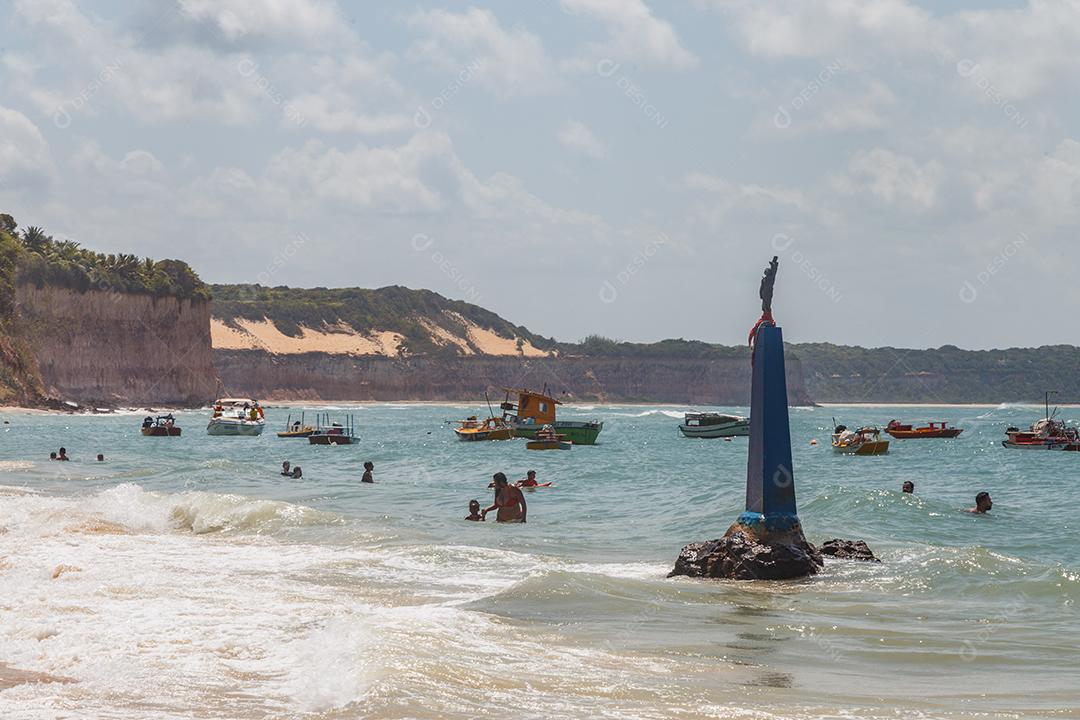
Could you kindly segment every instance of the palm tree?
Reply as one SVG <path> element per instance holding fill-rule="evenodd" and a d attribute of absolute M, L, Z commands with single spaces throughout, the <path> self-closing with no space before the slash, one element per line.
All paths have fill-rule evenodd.
<path fill-rule="evenodd" d="M 51 242 L 51 237 L 48 236 L 41 227 L 35 226 L 30 226 L 23 231 L 22 239 L 24 246 L 33 251 L 43 254 L 46 248 Z"/>

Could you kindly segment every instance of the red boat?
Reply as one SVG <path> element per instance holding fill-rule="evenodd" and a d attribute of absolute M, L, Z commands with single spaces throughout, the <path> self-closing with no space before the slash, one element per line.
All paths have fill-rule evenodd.
<path fill-rule="evenodd" d="M 1015 427 L 1006 428 L 1007 439 L 1001 442 L 1005 448 L 1059 451 L 1080 451 L 1080 432 L 1076 428 L 1067 426 L 1065 422 L 1055 419 L 1057 408 L 1052 414 L 1049 410 L 1049 396 L 1057 391 L 1046 391 L 1045 396 L 1045 417 L 1032 425 L 1028 431 L 1022 431 Z"/>
<path fill-rule="evenodd" d="M 887 433 L 897 439 L 944 438 L 953 438 L 962 433 L 964 429 L 953 427 L 947 427 L 947 422 L 929 422 L 925 427 L 914 427 L 909 424 L 903 424 L 896 420 L 891 420 L 885 428 Z"/>
<path fill-rule="evenodd" d="M 1028 431 L 1022 431 L 1014 427 L 1006 428 L 1007 439 L 1001 442 L 1005 448 L 1062 451 L 1080 451 L 1080 435 L 1076 428 L 1067 427 L 1064 422 L 1056 420 L 1051 417 L 1040 420 L 1033 424 Z"/>

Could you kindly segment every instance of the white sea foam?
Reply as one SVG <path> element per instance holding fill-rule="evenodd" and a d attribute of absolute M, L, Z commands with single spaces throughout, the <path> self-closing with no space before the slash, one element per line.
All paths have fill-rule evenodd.
<path fill-rule="evenodd" d="M 302 521 L 313 511 L 298 506 L 209 493 L 161 494 L 127 484 L 83 497 L 18 496 L 0 504 L 0 525 L 11 529 L 0 537 L 5 611 L 0 617 L 0 641 L 7 664 L 73 679 L 74 684 L 46 686 L 22 685 L 0 693 L 0 717 L 46 718 L 51 713 L 27 711 L 49 696 L 49 705 L 76 706 L 88 716 L 143 717 L 148 703 L 159 716 L 185 715 L 196 706 L 208 714 L 235 717 L 283 716 L 353 707 L 361 714 L 390 698 L 415 694 L 434 707 L 463 707 L 475 687 L 489 687 L 506 673 L 531 674 L 542 658 L 546 678 L 536 678 L 536 691 L 525 698 L 496 689 L 489 701 L 536 718 L 556 713 L 570 679 L 590 689 L 611 682 L 612 672 L 666 672 L 663 661 L 614 658 L 608 651 L 576 646 L 559 648 L 557 638 L 541 633 L 509 632 L 501 618 L 459 607 L 462 603 L 503 592 L 524 579 L 566 563 L 520 552 L 460 546 L 365 547 L 294 544 L 254 534 L 274 518 Z M 590 564 L 573 569 L 619 576 L 655 576 L 658 567 Z M 192 535 L 198 524 L 247 528 L 247 534 Z"/>

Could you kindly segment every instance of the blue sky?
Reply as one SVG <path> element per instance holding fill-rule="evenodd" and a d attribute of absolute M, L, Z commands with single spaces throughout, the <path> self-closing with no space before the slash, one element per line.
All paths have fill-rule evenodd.
<path fill-rule="evenodd" d="M 775 305 L 788 340 L 921 347 L 951 344 L 976 348 L 1080 342 L 1072 309 L 1080 306 L 1075 257 L 1080 206 L 1080 141 L 1076 78 L 1080 76 L 1080 2 L 981 3 L 904 1 L 580 0 L 414 4 L 296 0 L 166 0 L 137 3 L 0 0 L 0 209 L 95 249 L 186 259 L 209 281 L 324 286 L 407 285 L 477 302 L 534 331 L 572 341 L 590 333 L 643 341 L 675 336 L 738 344 L 756 317 L 756 280 L 772 253 L 782 258 Z"/>

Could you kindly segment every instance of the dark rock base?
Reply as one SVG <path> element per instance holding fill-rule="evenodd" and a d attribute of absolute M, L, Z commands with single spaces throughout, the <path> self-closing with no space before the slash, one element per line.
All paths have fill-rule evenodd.
<path fill-rule="evenodd" d="M 683 548 L 669 577 L 682 575 L 693 577 L 746 580 L 758 579 L 773 580 L 798 578 L 816 574 L 824 564 L 821 553 L 805 539 L 800 528 L 762 538 L 744 526 L 735 523 L 721 539 L 691 544 Z"/>
<path fill-rule="evenodd" d="M 864 541 L 854 541 L 838 539 L 827 540 L 820 547 L 821 554 L 832 556 L 837 558 L 871 562 L 882 562 L 873 553 Z"/>

